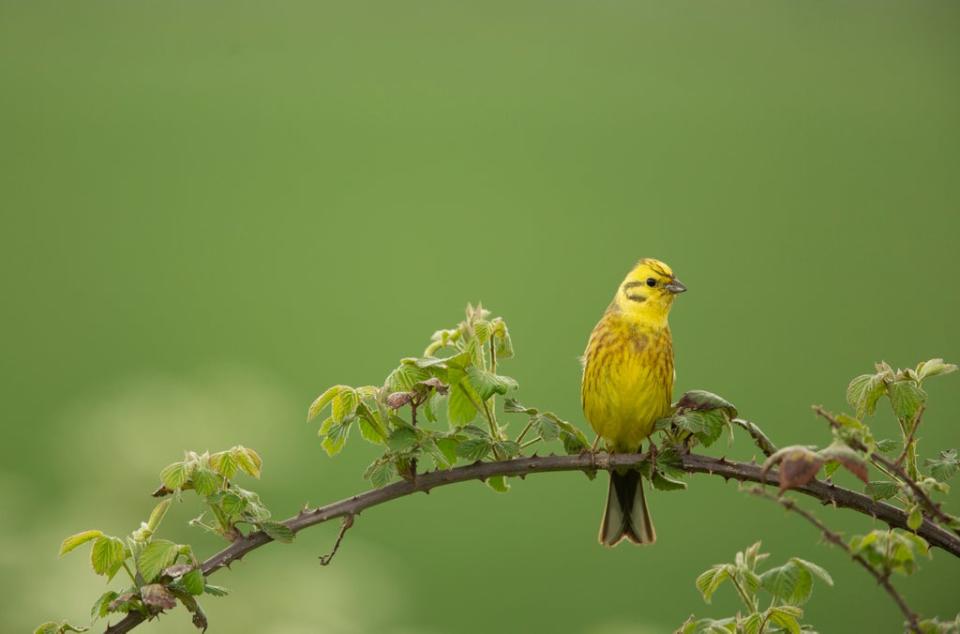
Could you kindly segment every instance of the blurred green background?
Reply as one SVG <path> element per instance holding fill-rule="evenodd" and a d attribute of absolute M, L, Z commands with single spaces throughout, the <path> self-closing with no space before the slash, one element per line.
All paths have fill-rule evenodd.
<path fill-rule="evenodd" d="M 666 259 L 690 288 L 673 311 L 679 390 L 706 388 L 726 396 L 781 443 L 825 443 L 829 436 L 808 408 L 814 402 L 841 409 L 846 381 L 881 359 L 902 367 L 933 356 L 960 360 L 957 233 L 960 228 L 960 6 L 952 2 L 164 2 L 2 2 L 0 6 L 0 252 L 3 428 L 0 631 L 23 631 L 50 617 L 83 623 L 103 584 L 80 554 L 56 560 L 61 538 L 88 527 L 125 535 L 147 516 L 159 469 L 189 449 L 256 447 L 265 459 L 265 478 L 254 486 L 280 516 L 358 492 L 374 448 L 355 440 L 337 459 L 326 458 L 304 416 L 308 403 L 330 383 L 378 383 L 402 356 L 420 353 L 434 329 L 457 323 L 467 302 L 481 300 L 509 322 L 519 356 L 502 367 L 520 381 L 522 400 L 580 423 L 577 356 L 624 273 L 642 255 Z M 516 481 L 509 496 L 469 483 L 372 509 L 361 516 L 330 568 L 315 559 L 332 545 L 336 525 L 307 531 L 292 546 L 270 546 L 215 579 L 235 594 L 205 601 L 214 632 L 551 632 L 605 634 L 669 632 L 689 614 L 727 616 L 736 606 L 727 589 L 705 607 L 692 584 L 697 573 L 761 538 L 775 561 L 799 554 L 832 570 L 837 586 L 817 589 L 806 617 L 823 632 L 899 631 L 900 615 L 870 579 L 796 520 L 716 479 L 695 476 L 687 493 L 653 493 L 649 499 L 660 537 L 656 547 L 601 549 L 595 539 L 606 485 L 572 473 Z M 899 582 L 918 612 L 951 617 L 958 609 L 959 564 L 938 551 L 915 579 Z M 959 444 L 960 384 L 950 377 L 933 381 L 922 446 L 926 452 Z M 189 498 L 165 522 L 166 535 L 211 554 L 220 544 L 184 523 L 199 510 Z M 818 515 L 849 534 L 874 527 L 865 517 L 823 508 Z M 180 611 L 142 629 L 146 632 L 192 632 L 186 613 Z M 710 452 L 749 459 L 752 445 L 740 437 Z M 875 423 L 880 436 L 894 436 L 894 420 L 884 409 Z"/>

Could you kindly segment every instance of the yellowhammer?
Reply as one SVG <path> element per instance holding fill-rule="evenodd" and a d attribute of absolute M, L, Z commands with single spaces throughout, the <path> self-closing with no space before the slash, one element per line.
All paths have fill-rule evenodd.
<path fill-rule="evenodd" d="M 668 315 L 676 295 L 687 290 L 665 263 L 649 258 L 640 261 L 621 283 L 613 300 L 591 334 L 585 354 L 581 389 L 582 405 L 586 418 L 611 452 L 636 452 L 652 432 L 655 421 L 669 413 L 675 372 L 671 334 L 668 324 Z M 637 470 L 611 471 L 607 502 L 599 535 L 601 544 L 613 547 L 625 538 L 636 544 L 651 544 L 657 538 L 645 502 L 640 474 Z"/>

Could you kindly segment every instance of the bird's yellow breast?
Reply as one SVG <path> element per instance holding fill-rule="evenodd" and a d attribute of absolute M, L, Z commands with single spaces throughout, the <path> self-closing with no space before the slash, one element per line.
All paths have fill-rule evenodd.
<path fill-rule="evenodd" d="M 653 327 L 615 311 L 608 311 L 597 325 L 591 335 L 585 355 L 581 392 L 584 413 L 591 426 L 607 443 L 610 449 L 616 451 L 637 451 L 644 439 L 652 433 L 655 421 L 669 413 L 674 375 L 673 356 L 671 334 L 668 326 Z"/>

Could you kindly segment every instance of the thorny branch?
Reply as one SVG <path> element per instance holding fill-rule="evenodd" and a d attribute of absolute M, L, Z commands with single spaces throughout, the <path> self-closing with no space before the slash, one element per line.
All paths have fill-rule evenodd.
<path fill-rule="evenodd" d="M 758 485 L 747 489 L 752 494 L 777 502 L 786 509 L 799 515 L 817 528 L 825 539 L 845 552 L 857 563 L 869 572 L 897 604 L 907 621 L 911 632 L 920 633 L 917 615 L 907 604 L 903 597 L 890 582 L 888 575 L 884 574 L 879 571 L 858 553 L 854 553 L 839 534 L 831 530 L 813 514 L 797 506 L 791 498 L 773 495 Z"/>
<path fill-rule="evenodd" d="M 918 483 L 906 473 L 900 465 L 888 459 L 877 452 L 870 453 L 863 443 L 855 439 L 846 439 L 847 444 L 852 448 L 870 455 L 870 460 L 883 469 L 892 473 L 910 488 L 914 495 L 930 516 L 949 526 L 953 523 L 953 518 L 942 510 L 939 504 L 935 503 Z M 814 406 L 815 413 L 828 421 L 832 428 L 837 429 L 842 426 L 834 415 L 827 411 L 821 406 Z"/>
<path fill-rule="evenodd" d="M 479 462 L 467 466 L 421 474 L 412 480 L 405 480 L 311 510 L 305 510 L 283 522 L 294 533 L 336 518 L 354 517 L 369 508 L 419 492 L 427 492 L 441 486 L 473 480 L 484 480 L 497 476 L 525 477 L 530 474 L 546 472 L 609 470 L 622 467 L 637 467 L 647 459 L 650 454 L 595 454 L 587 452 L 577 455 L 540 457 L 536 456 L 491 462 Z M 857 492 L 819 480 L 814 480 L 794 490 L 834 506 L 848 508 L 877 519 L 892 527 L 908 530 L 906 512 Z M 695 454 L 684 454 L 679 468 L 686 472 L 707 474 L 740 481 L 764 484 L 777 484 L 777 473 L 764 473 L 759 465 L 732 461 Z M 265 533 L 258 531 L 242 537 L 202 563 L 202 571 L 206 577 L 242 559 L 246 554 L 272 541 Z M 960 558 L 960 537 L 927 519 L 921 525 L 915 532 L 932 545 Z M 130 631 L 147 618 L 141 613 L 131 612 L 119 622 L 107 628 L 106 634 L 119 634 Z M 337 543 L 341 541 L 346 529 L 342 528 Z"/>

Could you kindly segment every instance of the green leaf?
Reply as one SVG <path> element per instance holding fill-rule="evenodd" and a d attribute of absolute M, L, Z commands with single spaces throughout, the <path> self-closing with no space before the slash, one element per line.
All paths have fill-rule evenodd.
<path fill-rule="evenodd" d="M 931 475 L 939 481 L 944 482 L 953 477 L 960 469 L 960 460 L 957 449 L 951 449 L 939 452 L 939 457 L 935 459 L 927 459 L 925 462 L 930 471 Z"/>
<path fill-rule="evenodd" d="M 229 594 L 229 590 L 221 586 L 206 583 L 204 587 L 204 593 L 208 594 L 212 596 L 219 597 L 227 596 Z"/>
<path fill-rule="evenodd" d="M 683 490 L 687 488 L 687 484 L 680 480 L 668 476 L 658 471 L 654 471 L 651 481 L 653 485 L 656 489 L 665 491 L 678 490 Z"/>
<path fill-rule="evenodd" d="M 182 489 L 183 485 L 189 478 L 189 470 L 187 466 L 184 462 L 178 462 L 169 465 L 159 472 L 161 481 L 165 487 L 173 491 Z"/>
<path fill-rule="evenodd" d="M 88 530 L 73 535 L 65 539 L 60 546 L 59 555 L 61 557 L 83 544 L 87 542 L 103 536 L 102 531 L 96 530 Z"/>
<path fill-rule="evenodd" d="M 509 491 L 510 485 L 508 484 L 505 476 L 499 475 L 497 476 L 492 476 L 486 480 L 486 484 L 495 491 L 501 493 L 506 493 Z"/>
<path fill-rule="evenodd" d="M 472 389 L 466 382 L 461 382 L 451 387 L 447 402 L 448 408 L 447 414 L 450 424 L 456 426 L 463 426 L 473 421 L 478 413 L 474 404 Z"/>
<path fill-rule="evenodd" d="M 402 427 L 393 430 L 387 440 L 387 446 L 394 451 L 403 451 L 414 447 L 418 441 L 417 433 L 411 428 Z"/>
<path fill-rule="evenodd" d="M 906 423 L 912 422 L 917 413 L 926 401 L 927 396 L 924 390 L 913 380 L 898 380 L 887 385 L 887 389 L 893 410 L 898 419 Z"/>
<path fill-rule="evenodd" d="M 457 448 L 457 455 L 468 461 L 474 462 L 482 460 L 489 452 L 493 448 L 488 438 L 470 438 L 460 443 Z"/>
<path fill-rule="evenodd" d="M 165 516 L 169 508 L 172 503 L 172 499 L 166 498 L 157 504 L 152 511 L 147 522 L 147 529 L 152 533 L 157 530 L 162 520 Z"/>
<path fill-rule="evenodd" d="M 471 365 L 467 371 L 471 384 L 475 389 L 481 400 L 486 400 L 495 394 L 503 395 L 512 390 L 516 390 L 518 386 L 517 382 L 510 377 L 498 375 Z"/>
<path fill-rule="evenodd" d="M 929 377 L 948 374 L 957 371 L 958 367 L 957 365 L 946 363 L 941 358 L 926 361 L 919 364 L 916 371 L 920 382 Z"/>
<path fill-rule="evenodd" d="M 532 416 L 540 413 L 536 408 L 527 408 L 516 400 L 508 397 L 504 402 L 504 412 L 509 413 L 524 413 Z"/>
<path fill-rule="evenodd" d="M 256 451 L 242 446 L 237 446 L 230 452 L 233 457 L 242 471 L 255 478 L 259 479 L 262 471 L 262 459 Z"/>
<path fill-rule="evenodd" d="M 884 500 L 892 498 L 898 493 L 900 488 L 897 483 L 889 481 L 870 481 L 865 488 L 865 493 L 870 496 L 875 500 Z"/>
<path fill-rule="evenodd" d="M 394 464 L 381 458 L 369 465 L 364 474 L 364 478 L 370 480 L 371 484 L 376 488 L 380 488 L 386 485 L 395 475 L 395 468 Z"/>
<path fill-rule="evenodd" d="M 197 596 L 203 594 L 205 586 L 205 581 L 203 573 L 199 568 L 195 568 L 184 575 L 181 579 L 184 589 L 192 595 Z"/>
<path fill-rule="evenodd" d="M 331 416 L 335 423 L 342 423 L 350 416 L 354 416 L 360 401 L 356 391 L 352 387 L 343 389 L 333 398 L 331 406 Z"/>
<path fill-rule="evenodd" d="M 213 500 L 228 517 L 238 515 L 247 507 L 247 500 L 236 492 L 232 491 L 226 491 L 216 496 Z"/>
<path fill-rule="evenodd" d="M 560 426 L 553 420 L 548 417 L 540 415 L 536 415 L 534 418 L 534 426 L 536 431 L 543 439 L 545 441 L 549 442 L 555 440 L 560 437 L 561 430 Z"/>
<path fill-rule="evenodd" d="M 768 610 L 770 621 L 777 625 L 790 634 L 801 634 L 801 628 L 797 619 L 803 612 L 791 606 L 778 606 Z"/>
<path fill-rule="evenodd" d="M 923 522 L 923 516 L 919 504 L 910 510 L 907 520 L 907 525 L 911 530 L 915 530 L 919 529 Z"/>
<path fill-rule="evenodd" d="M 117 592 L 112 590 L 104 593 L 95 601 L 91 609 L 91 618 L 94 620 L 104 617 L 109 613 L 109 606 L 111 602 L 119 596 Z"/>
<path fill-rule="evenodd" d="M 141 551 L 137 559 L 137 567 L 146 582 L 150 582 L 159 576 L 161 571 L 173 563 L 177 557 L 180 549 L 179 545 L 167 540 L 155 539 Z"/>
<path fill-rule="evenodd" d="M 900 443 L 897 441 L 890 439 L 883 439 L 876 441 L 876 449 L 882 453 L 888 455 L 892 455 L 899 449 Z"/>
<path fill-rule="evenodd" d="M 710 392 L 702 390 L 692 390 L 685 393 L 675 405 L 679 408 L 685 410 L 707 411 L 720 410 L 724 411 L 730 419 L 738 417 L 738 412 L 735 406 L 724 398 Z"/>
<path fill-rule="evenodd" d="M 805 568 L 814 575 L 832 587 L 834 584 L 832 577 L 824 568 L 812 562 L 796 557 L 792 557 L 791 561 Z"/>
<path fill-rule="evenodd" d="M 123 542 L 119 538 L 108 536 L 100 536 L 94 543 L 91 552 L 91 564 L 95 573 L 99 575 L 105 575 L 112 576 L 125 560 L 127 556 L 127 549 Z"/>
<path fill-rule="evenodd" d="M 389 374 L 385 382 L 386 392 L 412 391 L 416 384 L 429 378 L 430 374 L 427 370 L 412 364 L 403 363 Z"/>
<path fill-rule="evenodd" d="M 520 453 L 521 449 L 520 445 L 516 442 L 512 440 L 505 440 L 503 441 L 498 441 L 496 444 L 497 449 L 502 453 L 503 457 L 508 459 L 517 457 Z"/>
<path fill-rule="evenodd" d="M 324 428 L 321 429 L 324 433 L 321 445 L 327 454 L 332 457 L 340 452 L 348 439 L 352 418 L 342 423 L 336 423 L 332 417 L 327 419 L 331 424 L 327 425 L 325 420 Z"/>
<path fill-rule="evenodd" d="M 871 415 L 875 412 L 877 402 L 884 392 L 885 386 L 882 374 L 866 374 L 855 377 L 849 384 L 846 393 L 847 402 L 856 409 L 857 418 L 862 419 L 866 416 Z"/>
<path fill-rule="evenodd" d="M 727 423 L 727 419 L 723 410 L 712 410 L 698 411 L 692 410 L 677 414 L 672 419 L 678 428 L 690 432 L 705 446 L 711 446 L 720 436 Z"/>
<path fill-rule="evenodd" d="M 230 451 L 221 451 L 210 456 L 209 463 L 212 468 L 226 479 L 230 479 L 234 477 L 238 468 L 238 464 L 235 458 Z"/>
<path fill-rule="evenodd" d="M 271 521 L 263 521 L 259 523 L 261 530 L 276 541 L 284 543 L 289 543 L 293 542 L 295 535 L 291 529 L 281 522 Z"/>
<path fill-rule="evenodd" d="M 34 630 L 34 634 L 64 634 L 68 632 L 85 632 L 89 630 L 89 628 L 84 626 L 75 626 L 66 621 L 55 622 L 51 621 L 40 625 Z"/>
<path fill-rule="evenodd" d="M 348 386 L 340 385 L 336 385 L 329 388 L 318 397 L 309 407 L 307 421 L 309 422 L 318 416 L 322 411 L 334 398 L 338 393 L 344 389 L 349 389 Z"/>
<path fill-rule="evenodd" d="M 698 576 L 695 582 L 696 587 L 703 597 L 704 601 L 709 604 L 711 601 L 712 596 L 723 582 L 730 578 L 731 565 L 727 564 L 721 564 L 712 567 Z"/>
<path fill-rule="evenodd" d="M 192 477 L 192 483 L 195 490 L 198 495 L 205 497 L 212 495 L 219 490 L 223 482 L 221 476 L 204 467 L 198 467 L 195 471 Z"/>
<path fill-rule="evenodd" d="M 782 601 L 789 604 L 799 605 L 807 601 L 812 593 L 813 581 L 812 574 L 805 568 L 792 561 L 788 561 L 784 565 L 768 570 L 760 575 L 762 587 Z"/>

